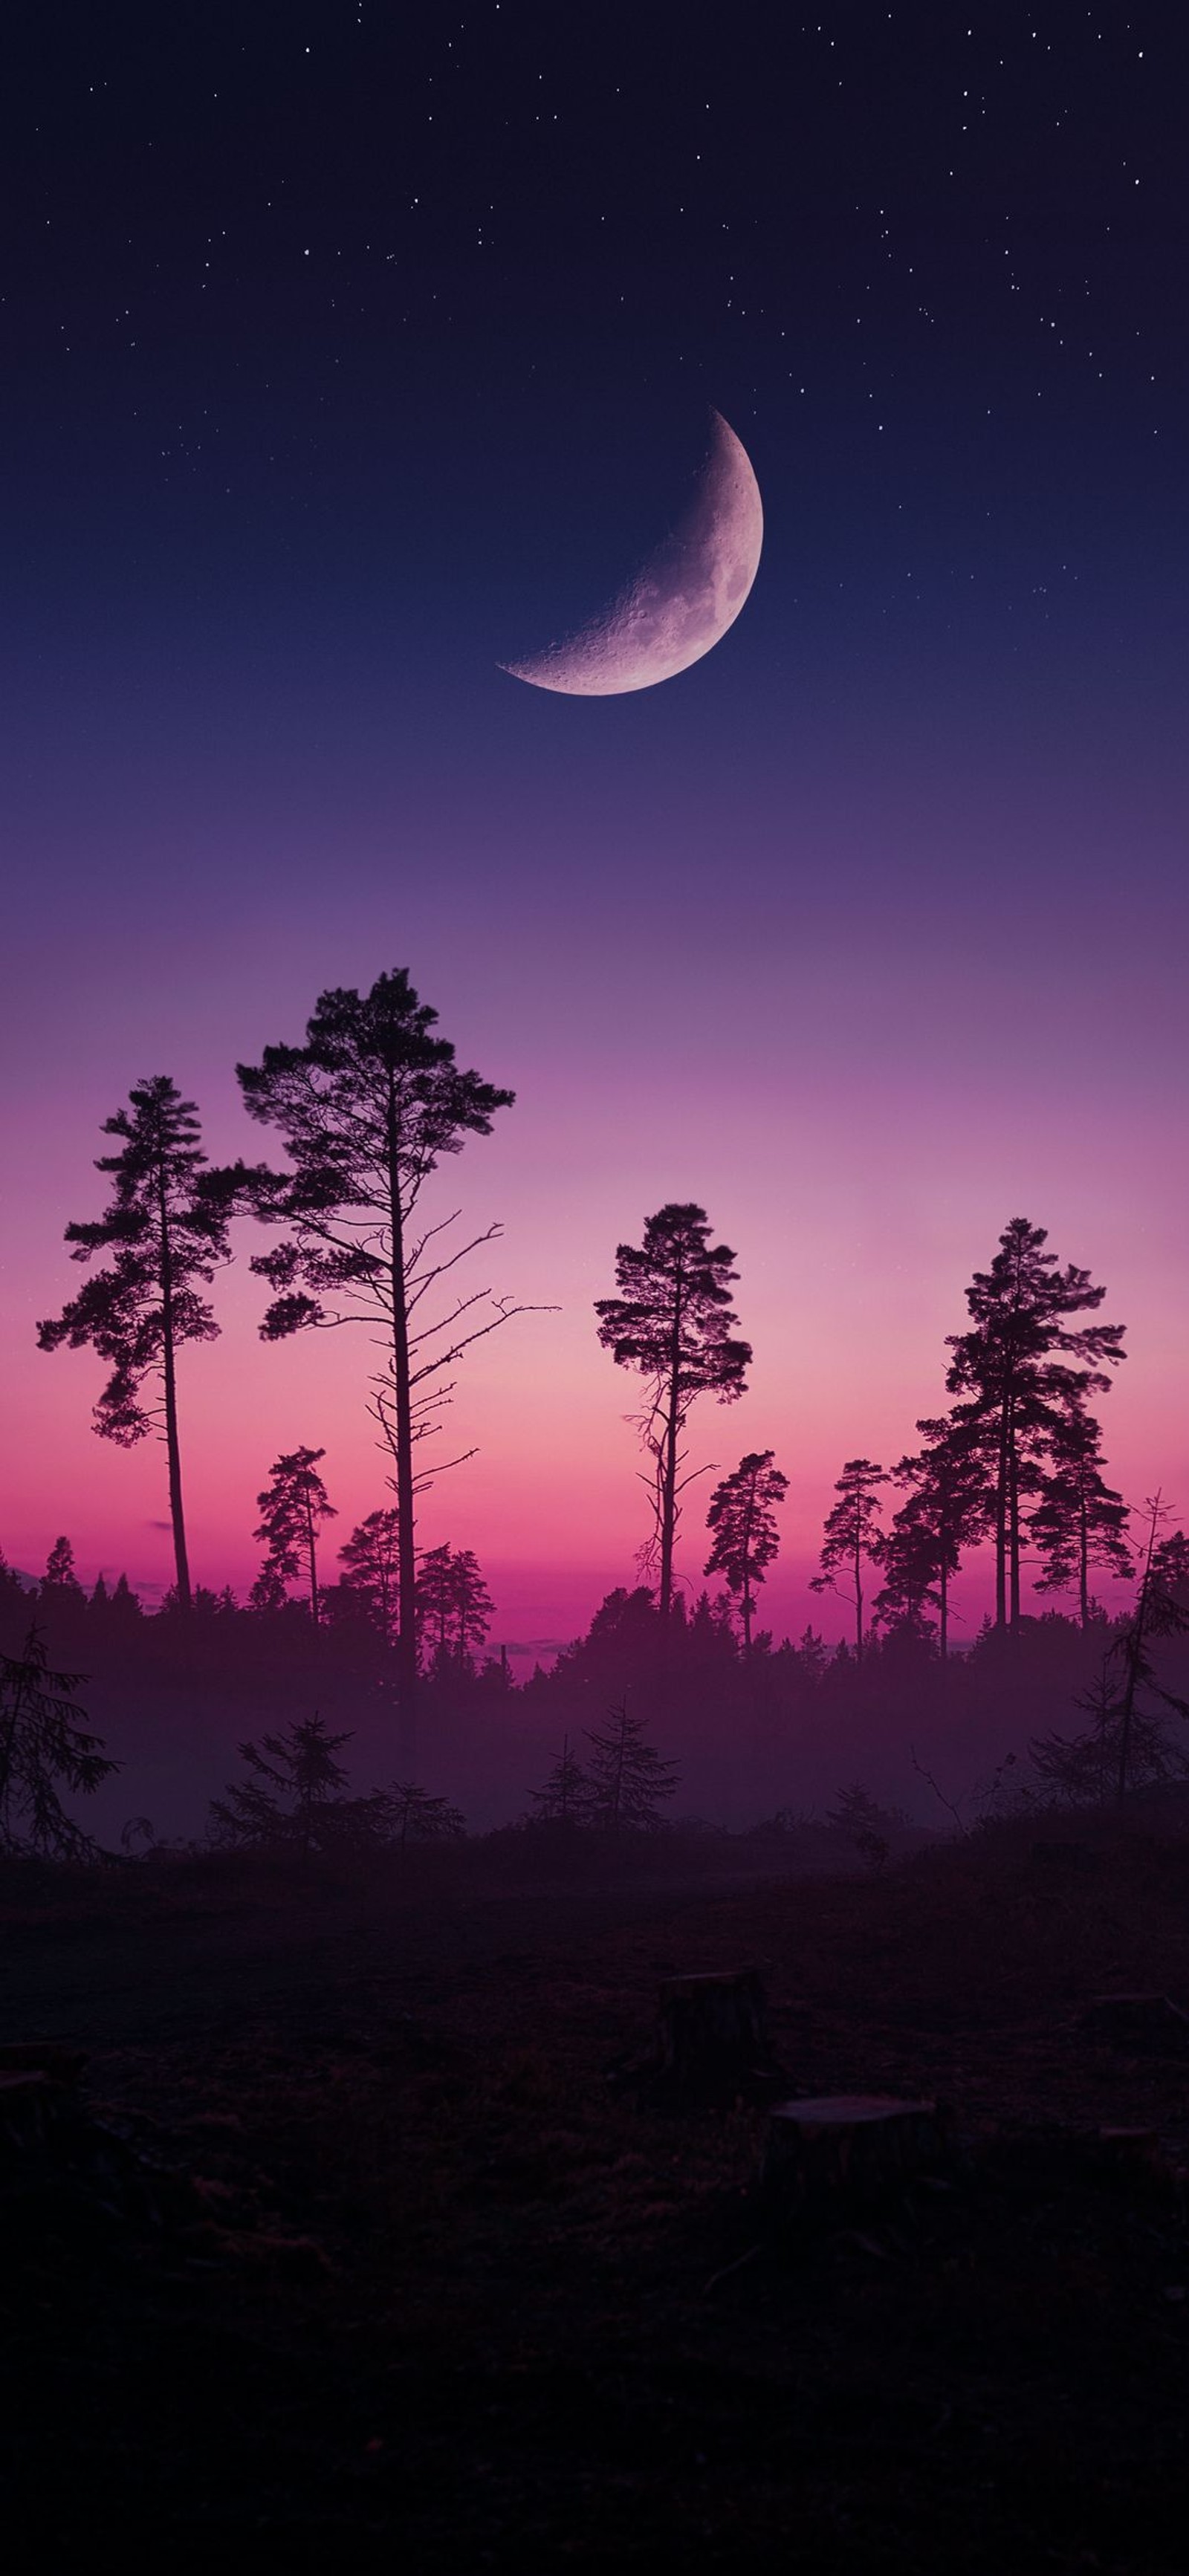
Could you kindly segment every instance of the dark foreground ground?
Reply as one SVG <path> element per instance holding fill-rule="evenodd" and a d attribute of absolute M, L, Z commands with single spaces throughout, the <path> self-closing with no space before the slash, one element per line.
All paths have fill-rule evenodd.
<path fill-rule="evenodd" d="M 859 2571 L 1096 2569 L 1182 2576 L 1189 2560 L 1189 2246 L 1176 2176 L 1102 2170 L 1075 2140 L 1102 2124 L 1153 2127 L 1173 2167 L 1189 2157 L 1189 2063 L 1176 2037 L 1120 2042 L 1078 2028 L 1100 1990 L 1157 1989 L 1189 2002 L 1189 1841 L 1133 1831 L 1066 1867 L 1019 1835 L 937 1850 L 881 1877 L 666 1881 L 620 1868 L 607 1879 L 509 1886 L 462 1853 L 359 1887 L 185 1865 L 6 1897 L 0 2035 L 85 2049 L 87 2103 L 146 2159 L 191 2181 L 130 2195 L 127 2174 L 8 2197 L 0 2286 L 6 2378 L 0 2414 L 10 2536 L 30 2516 L 38 2566 L 108 2563 L 425 2571 L 791 2567 Z M 852 2225 L 842 2214 L 783 2252 L 764 2238 L 754 2188 L 763 2109 L 664 2110 L 607 2084 L 607 2064 L 649 2036 L 659 1979 L 675 1971 L 758 1966 L 792 2092 L 941 2093 L 955 2105 L 962 2150 L 948 2178 Z"/>

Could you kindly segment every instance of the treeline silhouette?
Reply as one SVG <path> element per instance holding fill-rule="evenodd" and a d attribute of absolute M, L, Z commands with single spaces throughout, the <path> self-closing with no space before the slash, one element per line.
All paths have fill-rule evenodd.
<path fill-rule="evenodd" d="M 1124 1356 L 1124 1326 L 1099 1320 L 1105 1289 L 1048 1250 L 1045 1229 L 1016 1217 L 966 1289 L 967 1326 L 946 1340 L 947 1411 L 918 1420 L 919 1445 L 889 1467 L 862 1456 L 844 1461 L 824 1525 L 817 1588 L 847 1605 L 852 1642 L 830 1649 L 810 1627 L 795 1644 L 757 1625 L 788 1481 L 771 1449 L 749 1452 L 710 1492 L 704 1572 L 724 1588 L 689 1599 L 678 1574 L 677 1543 L 695 1479 L 687 1434 L 697 1400 L 738 1401 L 753 1357 L 734 1310 L 735 1258 L 695 1203 L 666 1203 L 615 1256 L 615 1294 L 596 1301 L 596 1332 L 615 1364 L 637 1375 L 649 1516 L 635 1587 L 609 1593 L 586 1635 L 521 1686 L 488 1647 L 493 1605 L 473 1550 L 417 1541 L 419 1497 L 453 1463 L 438 1447 L 467 1349 L 527 1309 L 457 1278 L 464 1261 L 500 1234 L 427 1213 L 422 1194 L 436 1168 L 513 1104 L 513 1095 L 462 1069 L 402 969 L 371 987 L 322 993 L 299 1046 L 274 1045 L 237 1073 L 247 1111 L 280 1140 L 282 1162 L 209 1166 L 196 1109 L 164 1074 L 137 1085 L 103 1130 L 119 1144 L 97 1164 L 113 1185 L 104 1215 L 66 1228 L 72 1256 L 89 1270 L 79 1294 L 38 1328 L 41 1348 L 93 1346 L 110 1370 L 93 1415 L 98 1435 L 125 1447 L 157 1432 L 165 1448 L 176 1579 L 157 1614 L 146 1615 L 124 1578 L 83 1598 L 67 1538 L 57 1541 L 38 1592 L 37 1617 L 52 1652 L 134 1703 L 167 1692 L 176 1711 L 217 1688 L 221 1704 L 304 1724 L 313 1702 L 396 1744 L 412 1779 L 418 1711 L 434 1778 L 461 1750 L 583 1733 L 630 1705 L 686 1763 L 688 1787 L 721 1806 L 818 1777 L 817 1738 L 858 1749 L 878 1773 L 917 1741 L 961 1770 L 957 1748 L 1022 1772 L 1063 1795 L 1116 1792 L 1182 1769 L 1180 1640 L 1189 1619 L 1189 1545 L 1156 1495 L 1138 1518 L 1108 1480 L 1097 1405 Z M 277 1237 L 249 1262 L 271 1293 L 259 1329 L 265 1341 L 362 1321 L 383 1355 L 362 1389 L 386 1462 L 389 1495 L 335 1546 L 324 1449 L 301 1443 L 274 1460 L 258 1497 L 261 1562 L 246 1605 L 192 1581 L 185 1522 L 178 1354 L 219 1331 L 208 1289 L 231 1255 L 230 1225 L 242 1213 Z M 974 1550 L 993 1556 L 995 1610 L 977 1640 L 953 1655 L 953 1583 Z M 7 1576 L 0 1585 L 6 1651 L 30 1605 Z M 1094 1599 L 1099 1577 L 1135 1586 L 1130 1608 L 1112 1620 Z M 1073 1615 L 1025 1612 L 1024 1582 L 1071 1603 Z"/>

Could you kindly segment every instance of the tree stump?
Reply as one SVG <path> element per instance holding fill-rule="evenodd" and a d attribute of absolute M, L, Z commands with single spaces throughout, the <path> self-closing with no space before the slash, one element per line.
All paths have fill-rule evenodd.
<path fill-rule="evenodd" d="M 875 2096 L 843 2096 L 782 2102 L 771 2111 L 760 2185 L 771 2206 L 788 2213 L 831 2202 L 872 2203 L 888 2197 L 916 2174 L 927 2171 L 943 2158 L 948 2121 L 936 2103 Z"/>
<path fill-rule="evenodd" d="M 668 1979 L 660 1989 L 658 2027 L 658 2072 L 666 2087 L 684 2095 L 709 2095 L 743 2087 L 774 2071 L 767 2028 L 766 2001 L 762 1982 L 755 1971 L 687 1975 Z"/>
<path fill-rule="evenodd" d="M 42 2068 L 0 2068 L 0 2162 L 37 2154 L 51 2146 L 65 2127 L 78 2118 L 74 2095 Z"/>
<path fill-rule="evenodd" d="M 1080 2026 L 1083 2032 L 1133 2054 L 1180 2055 L 1189 2047 L 1189 2015 L 1164 1994 L 1132 1993 L 1094 1997 L 1081 2016 Z"/>

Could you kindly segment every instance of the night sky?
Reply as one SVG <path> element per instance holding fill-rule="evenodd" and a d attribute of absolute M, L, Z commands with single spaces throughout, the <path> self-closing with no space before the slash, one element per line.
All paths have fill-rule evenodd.
<path fill-rule="evenodd" d="M 482 1453 L 428 1499 L 423 1535 L 478 1549 L 510 1637 L 566 1635 L 631 1568 L 645 1522 L 624 1379 L 597 1348 L 590 1302 L 611 1290 L 614 1246 L 666 1198 L 699 1199 L 740 1258 L 739 1316 L 757 1357 L 745 1405 L 694 1415 L 694 1448 L 724 1466 L 770 1445 L 791 1477 L 784 1567 L 768 1586 L 776 1626 L 804 1623 L 808 1561 L 843 1458 L 899 1456 L 942 1395 L 943 1336 L 964 1324 L 963 1285 L 1017 1213 L 1106 1283 L 1133 1353 L 1104 1414 L 1113 1476 L 1135 1500 L 1160 1481 L 1189 1509 L 1184 1349 L 1187 355 L 1189 30 L 1170 7 L 1082 8 L 558 9 L 504 4 L 419 12 L 346 6 L 25 11 L 5 42 L 2 457 L 6 602 L 3 691 L 6 1553 L 34 1573 L 64 1527 L 86 1575 L 123 1566 L 150 1592 L 170 1577 L 160 1451 L 122 1454 L 90 1433 L 99 1362 L 37 1353 L 34 1326 L 76 1288 L 61 1229 L 100 1208 L 98 1125 L 144 1074 L 169 1071 L 202 1108 L 213 1154 L 262 1150 L 238 1107 L 233 1064 L 301 1031 L 318 989 L 406 964 L 466 1063 L 518 1091 L 518 1106 L 443 1184 L 477 1226 L 503 1219 L 491 1284 L 562 1311 L 516 1322 L 472 1362 L 457 1420 Z M 220 1289 L 221 1342 L 186 1354 L 183 1394 L 194 1571 L 203 1582 L 250 1578 L 256 1492 L 277 1449 L 319 1444 L 343 1527 L 386 1498 L 349 1335 L 264 1349 L 245 1259 Z M 502 672 L 608 600 L 686 505 L 714 405 L 746 444 L 765 499 L 765 555 L 742 618 L 705 661 L 661 687 L 607 700 L 547 696 Z M 695 1504 L 680 1561 L 695 1578 L 705 1549 Z"/>

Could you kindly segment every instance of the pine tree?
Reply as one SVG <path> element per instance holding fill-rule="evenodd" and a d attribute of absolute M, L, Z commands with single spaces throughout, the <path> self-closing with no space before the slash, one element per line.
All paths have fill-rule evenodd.
<path fill-rule="evenodd" d="M 493 1605 L 474 1553 L 444 1543 L 423 1553 L 417 1584 L 417 1607 L 422 1636 L 431 1640 L 430 1660 L 463 1671 L 469 1666 L 472 1653 L 481 1646 L 491 1625 Z"/>
<path fill-rule="evenodd" d="M 306 1858 L 339 1842 L 348 1809 L 353 1822 L 357 1803 L 344 1799 L 348 1773 L 335 1757 L 351 1739 L 349 1733 L 331 1734 L 318 1713 L 310 1719 L 293 1723 L 283 1734 L 264 1734 L 259 1746 L 249 1741 L 238 1747 L 250 1777 L 228 1784 L 224 1797 L 211 1802 L 211 1828 L 214 1841 L 235 1847 L 289 1846 Z"/>
<path fill-rule="evenodd" d="M 1031 1764 L 1042 1780 L 1072 1799 L 1102 1804 L 1112 1793 L 1121 1806 L 1130 1788 L 1185 1774 L 1189 1760 L 1169 1735 L 1163 1711 L 1189 1720 L 1189 1703 L 1160 1684 L 1151 1650 L 1152 1640 L 1189 1633 L 1189 1543 L 1181 1531 L 1161 1539 L 1160 1531 L 1168 1515 L 1158 1492 L 1146 1502 L 1147 1529 L 1133 1614 L 1105 1652 L 1099 1679 L 1075 1703 L 1092 1719 L 1089 1727 L 1073 1738 L 1057 1733 L 1031 1743 Z"/>
<path fill-rule="evenodd" d="M 1117 1801 L 1123 1803 L 1131 1776 L 1140 1693 L 1145 1690 L 1181 1718 L 1189 1718 L 1189 1703 L 1159 1685 L 1151 1655 L 1151 1640 L 1189 1633 L 1189 1607 L 1183 1595 L 1189 1582 L 1189 1544 L 1181 1531 L 1161 1539 L 1160 1532 L 1169 1514 L 1159 1490 L 1145 1502 L 1149 1528 L 1141 1565 L 1138 1595 L 1132 1617 L 1115 1646 L 1122 1674 L 1119 1710 Z"/>
<path fill-rule="evenodd" d="M 861 1458 L 846 1462 L 834 1489 L 841 1497 L 826 1519 L 820 1559 L 822 1572 L 811 1581 L 810 1588 L 817 1592 L 833 1590 L 854 1607 L 856 1626 L 856 1662 L 862 1662 L 864 1643 L 864 1565 L 880 1565 L 886 1552 L 886 1539 L 878 1525 L 880 1504 L 876 1488 L 889 1480 L 881 1466 Z M 847 1571 L 854 1590 L 847 1594 L 837 1579 L 840 1568 Z"/>
<path fill-rule="evenodd" d="M 534 1821 L 572 1827 L 584 1822 L 590 1805 L 590 1789 L 586 1775 L 566 1736 L 558 1759 L 542 1787 L 529 1793 L 535 1813 Z"/>
<path fill-rule="evenodd" d="M 704 1569 L 707 1576 L 722 1572 L 731 1593 L 739 1600 L 743 1625 L 745 1661 L 751 1662 L 754 1593 L 780 1549 L 775 1513 L 788 1491 L 788 1478 L 774 1467 L 774 1451 L 746 1454 L 735 1471 L 716 1486 L 706 1519 L 714 1543 Z"/>
<path fill-rule="evenodd" d="M 792 1652 L 799 1669 L 811 1687 L 816 1689 L 823 1679 L 830 1663 L 830 1653 L 824 1636 L 808 1623 Z"/>
<path fill-rule="evenodd" d="M 112 1626 L 127 1631 L 135 1626 L 143 1615 L 139 1597 L 129 1584 L 126 1573 L 121 1572 L 111 1596 L 110 1610 Z"/>
<path fill-rule="evenodd" d="M 453 1571 L 453 1552 L 449 1544 L 445 1542 L 423 1552 L 417 1576 L 415 1607 L 419 1633 L 431 1662 L 436 1658 L 445 1665 L 449 1658 L 450 1622 L 454 1604 Z"/>
<path fill-rule="evenodd" d="M 411 1744 L 417 1683 L 416 1498 L 434 1471 L 416 1472 L 416 1452 L 438 1432 L 454 1386 L 449 1373 L 466 1349 L 521 1310 L 481 1292 L 455 1293 L 452 1274 L 469 1253 L 499 1236 L 496 1225 L 450 1252 L 441 1242 L 454 1217 L 433 1224 L 419 1212 L 422 1192 L 441 1159 L 458 1154 L 468 1137 L 490 1135 L 495 1114 L 515 1096 L 456 1066 L 454 1046 L 432 1034 L 437 1014 L 420 1002 L 404 969 L 381 976 L 366 995 L 345 987 L 320 994 L 302 1046 L 268 1046 L 259 1065 L 236 1068 L 246 1107 L 253 1118 L 280 1131 L 290 1161 L 286 1173 L 237 1171 L 261 1220 L 287 1229 L 283 1243 L 251 1264 L 275 1292 L 261 1328 L 266 1340 L 359 1320 L 378 1330 L 387 1365 L 373 1384 L 372 1411 L 394 1462 L 399 1556 L 397 1647 L 402 1725 Z M 444 1290 L 444 1312 L 433 1313 L 437 1290 Z"/>
<path fill-rule="evenodd" d="M 95 1844 L 62 1806 L 61 1790 L 77 1795 L 92 1794 L 122 1766 L 103 1752 L 102 1740 L 90 1731 L 74 1697 L 82 1676 L 48 1670 L 45 1646 L 35 1623 L 30 1626 L 20 1657 L 0 1653 L 0 1850 L 62 1860 L 82 1860 L 93 1856 Z"/>
<path fill-rule="evenodd" d="M 80 1600 L 83 1592 L 75 1571 L 73 1546 L 68 1537 L 62 1534 L 55 1542 L 49 1554 L 43 1581 L 43 1590 L 54 1593 L 60 1598 L 67 1595 Z"/>
<path fill-rule="evenodd" d="M 996 1556 L 996 1626 L 1019 1628 L 1022 1541 L 1028 1500 L 1041 1489 L 1044 1467 L 1059 1436 L 1063 1405 L 1072 1386 L 1083 1396 L 1108 1390 L 1111 1380 L 1104 1371 L 1123 1360 L 1123 1326 L 1071 1324 L 1071 1317 L 1098 1309 L 1107 1291 L 1092 1286 L 1088 1272 L 1072 1264 L 1059 1271 L 1055 1255 L 1045 1251 L 1046 1231 L 1019 1217 L 1007 1226 L 988 1274 L 976 1274 L 966 1293 L 972 1325 L 967 1333 L 947 1338 L 954 1356 L 946 1380 L 948 1390 L 960 1399 L 951 1417 L 957 1432 L 983 1451 L 993 1490 L 993 1527 Z"/>
<path fill-rule="evenodd" d="M 643 1720 L 630 1718 L 624 1704 L 611 1712 L 609 1725 L 604 1731 L 586 1730 L 586 1739 L 594 1750 L 587 1770 L 591 1821 L 608 1832 L 658 1830 L 663 1821 L 658 1806 L 675 1795 L 680 1776 L 674 1763 L 664 1760 L 645 1737 Z"/>
<path fill-rule="evenodd" d="M 943 1662 L 948 1656 L 951 1581 L 960 1569 L 963 1552 L 985 1535 L 990 1507 L 990 1484 L 980 1448 L 946 1420 L 921 1420 L 916 1426 L 926 1437 L 921 1452 L 903 1457 L 891 1472 L 891 1481 L 908 1494 L 887 1531 L 882 1562 L 883 1583 L 874 1605 L 876 1618 L 886 1626 L 901 1625 L 927 1632 L 929 1611 L 936 1610 L 938 1650 Z"/>
<path fill-rule="evenodd" d="M 1126 1535 L 1129 1510 L 1119 1493 L 1105 1484 L 1100 1427 L 1087 1408 L 1081 1386 L 1076 1381 L 1066 1390 L 1052 1434 L 1049 1472 L 1045 1475 L 1039 1502 L 1030 1517 L 1029 1532 L 1045 1567 L 1035 1586 L 1038 1592 L 1077 1592 L 1082 1629 L 1091 1619 L 1090 1575 L 1099 1566 L 1118 1579 L 1130 1579 L 1135 1571 Z"/>
<path fill-rule="evenodd" d="M 394 1507 L 375 1509 L 354 1529 L 339 1551 L 339 1560 L 345 1569 L 344 1582 L 365 1606 L 371 1620 L 387 1644 L 392 1645 L 399 1632 L 399 1560 L 398 1513 Z"/>
<path fill-rule="evenodd" d="M 1048 1789 L 1077 1804 L 1104 1805 L 1118 1792 L 1121 1745 L 1121 1713 L 1119 1675 L 1108 1652 L 1098 1678 L 1074 1702 L 1088 1716 L 1090 1723 L 1078 1736 L 1066 1737 L 1058 1732 L 1032 1741 L 1029 1750 L 1033 1770 Z M 1140 1787 L 1179 1775 L 1185 1769 L 1159 1717 L 1152 1711 L 1132 1709 L 1125 1775 L 1127 1787 Z"/>
<path fill-rule="evenodd" d="M 455 1651 L 460 1668 L 464 1668 L 482 1646 L 490 1629 L 494 1606 L 476 1557 L 470 1549 L 455 1552 L 453 1567 L 453 1604 Z"/>
<path fill-rule="evenodd" d="M 389 1789 L 374 1791 L 368 1802 L 382 1840 L 403 1849 L 408 1843 L 463 1838 L 466 1832 L 465 1820 L 460 1809 L 443 1797 L 432 1797 L 420 1784 L 396 1781 Z"/>
<path fill-rule="evenodd" d="M 269 1484 L 257 1497 L 263 1519 L 253 1534 L 268 1550 L 250 1596 L 257 1608 L 275 1609 L 286 1599 L 286 1585 L 304 1574 L 315 1630 L 319 1625 L 319 1590 L 317 1570 L 317 1536 L 322 1523 L 338 1514 L 329 1502 L 324 1482 L 316 1469 L 326 1450 L 305 1448 L 280 1456 L 271 1468 Z"/>
<path fill-rule="evenodd" d="M 127 1448 L 160 1427 L 165 1440 L 178 1598 L 188 1609 L 191 1595 L 182 1492 L 177 1396 L 177 1354 L 184 1342 L 215 1339 L 219 1329 L 195 1282 L 209 1283 L 229 1255 L 227 1230 L 239 1187 L 233 1176 L 206 1171 L 195 1104 L 182 1099 L 171 1078 L 159 1075 L 131 1089 L 129 1109 L 121 1109 L 105 1122 L 103 1132 L 122 1139 L 122 1151 L 99 1158 L 95 1168 L 114 1177 L 113 1197 L 106 1215 L 94 1222 L 67 1225 L 73 1260 L 86 1264 L 96 1252 L 112 1249 L 112 1265 L 94 1273 L 58 1318 L 38 1323 L 38 1342 L 42 1350 L 92 1345 L 113 1371 L 94 1409 L 95 1432 Z M 145 1400 L 145 1380 L 159 1379 L 160 1399 Z"/>
<path fill-rule="evenodd" d="M 616 1259 L 617 1297 L 596 1301 L 599 1340 L 619 1365 L 637 1369 L 648 1383 L 641 1437 L 653 1463 L 649 1483 L 653 1498 L 655 1550 L 659 1575 L 659 1614 L 667 1622 L 672 1609 L 674 1544 L 684 1486 L 682 1439 L 693 1401 L 708 1392 L 722 1404 L 737 1400 L 744 1392 L 752 1347 L 732 1337 L 737 1320 L 731 1306 L 735 1254 L 725 1245 L 711 1246 L 706 1212 L 696 1205 L 669 1203 L 646 1221 L 643 1246 L 618 1245 Z"/>

